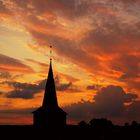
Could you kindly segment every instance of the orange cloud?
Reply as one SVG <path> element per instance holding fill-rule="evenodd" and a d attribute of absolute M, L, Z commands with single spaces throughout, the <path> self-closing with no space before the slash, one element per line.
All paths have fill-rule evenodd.
<path fill-rule="evenodd" d="M 0 68 L 1 70 L 12 71 L 23 73 L 32 73 L 34 71 L 31 69 L 27 68 L 23 68 L 11 66 L 2 66 L 1 64 Z"/>
<path fill-rule="evenodd" d="M 14 58 L 12 58 L 8 56 L 1 54 L 0 53 L 0 58 L 1 60 L 0 65 L 0 69 L 3 70 L 10 71 L 14 71 L 24 73 L 32 73 L 33 71 L 33 69 L 28 66 L 24 64 L 18 60 Z"/>

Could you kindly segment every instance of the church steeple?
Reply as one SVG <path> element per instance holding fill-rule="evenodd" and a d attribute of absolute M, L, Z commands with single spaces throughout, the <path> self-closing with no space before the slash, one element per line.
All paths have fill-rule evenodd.
<path fill-rule="evenodd" d="M 36 126 L 42 127 L 51 126 L 59 127 L 60 126 L 65 126 L 66 124 L 66 117 L 67 113 L 61 109 L 58 105 L 56 93 L 55 82 L 53 74 L 52 63 L 51 53 L 52 54 L 51 48 L 53 47 L 50 47 L 50 64 L 49 69 L 48 76 L 45 88 L 45 92 L 43 101 L 42 106 L 37 109 L 38 110 L 33 111 L 33 124 Z"/>
<path fill-rule="evenodd" d="M 47 83 L 46 84 L 44 97 L 43 101 L 43 105 L 42 106 L 46 108 L 46 107 L 49 108 L 54 108 L 58 107 L 58 104 L 56 94 L 55 82 L 54 79 L 52 65 L 52 60 L 50 57 L 50 65 L 48 74 Z"/>

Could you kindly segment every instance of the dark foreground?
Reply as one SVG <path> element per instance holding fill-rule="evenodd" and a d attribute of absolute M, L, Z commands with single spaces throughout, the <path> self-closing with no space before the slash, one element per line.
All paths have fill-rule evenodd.
<path fill-rule="evenodd" d="M 121 127 L 119 126 L 105 127 L 101 127 L 95 126 L 97 127 L 85 126 L 73 126 L 67 125 L 66 127 L 60 128 L 36 128 L 32 126 L 0 126 L 0 139 L 4 140 L 9 139 L 14 140 L 29 139 L 48 140 L 71 140 L 76 140 L 74 139 L 81 140 L 130 140 L 140 140 L 140 127 L 138 126 L 125 126 Z"/>

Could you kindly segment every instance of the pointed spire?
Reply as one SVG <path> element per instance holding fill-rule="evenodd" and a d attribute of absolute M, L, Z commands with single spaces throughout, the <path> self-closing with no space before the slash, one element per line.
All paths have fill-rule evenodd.
<path fill-rule="evenodd" d="M 52 79 L 54 81 L 53 73 L 52 66 L 52 46 L 50 46 L 50 64 L 49 69 L 47 82 L 50 78 L 50 81 Z M 56 83 L 54 83 L 54 84 L 55 84 Z"/>
<path fill-rule="evenodd" d="M 49 127 L 47 126 L 51 127 L 62 126 L 66 125 L 66 117 L 67 113 L 62 110 L 58 105 L 56 93 L 55 82 L 53 74 L 52 63 L 52 48 L 50 45 L 50 64 L 48 74 L 48 76 L 45 88 L 45 92 L 43 101 L 42 106 L 38 108 L 38 109 L 33 112 L 34 115 L 33 120 L 34 125 L 40 127 Z"/>
<path fill-rule="evenodd" d="M 47 81 L 50 80 L 54 80 L 52 67 L 52 59 L 50 59 L 50 63 L 48 75 Z"/>
<path fill-rule="evenodd" d="M 51 56 L 52 52 L 51 48 L 52 48 L 50 45 L 50 63 L 48 75 L 47 81 L 45 89 L 45 93 L 44 97 L 43 104 L 42 106 L 46 108 L 47 106 L 47 108 L 51 108 L 58 107 L 57 99 L 56 92 L 55 83 L 53 74 L 52 63 L 52 59 Z"/>

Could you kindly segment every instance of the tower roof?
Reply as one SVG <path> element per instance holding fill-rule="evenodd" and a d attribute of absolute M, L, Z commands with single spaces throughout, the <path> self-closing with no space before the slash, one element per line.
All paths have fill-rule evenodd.
<path fill-rule="evenodd" d="M 47 106 L 48 110 L 50 107 L 50 109 L 58 107 L 58 105 L 56 93 L 55 83 L 53 73 L 52 65 L 52 61 L 50 58 L 50 65 L 49 69 L 48 76 L 46 84 L 44 97 L 42 107 L 46 108 Z"/>

